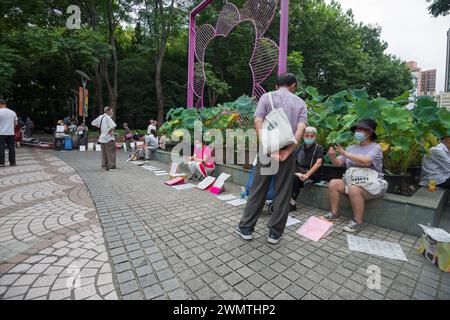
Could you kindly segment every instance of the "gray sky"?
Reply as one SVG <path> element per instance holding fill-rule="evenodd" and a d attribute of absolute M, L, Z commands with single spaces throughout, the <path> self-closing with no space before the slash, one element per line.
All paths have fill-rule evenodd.
<path fill-rule="evenodd" d="M 445 69 L 446 47 L 446 35 L 447 31 L 450 27 L 450 16 L 435 18 L 428 14 L 427 5 L 426 0 L 336 0 L 342 4 L 343 10 L 352 9 L 356 21 L 360 21 L 366 24 L 377 24 L 381 26 L 383 30 L 381 36 L 389 45 L 387 52 L 395 55 L 405 61 L 412 60 L 417 61 L 419 66 L 424 70 L 433 69 L 437 69 L 437 81 L 436 88 L 437 92 L 443 91 L 444 85 Z"/>

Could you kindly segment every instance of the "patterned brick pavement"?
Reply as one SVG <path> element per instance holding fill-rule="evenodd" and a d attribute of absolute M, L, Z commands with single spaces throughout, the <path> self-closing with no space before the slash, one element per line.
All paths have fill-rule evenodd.
<path fill-rule="evenodd" d="M 119 284 L 120 295 L 126 299 L 317 299 L 450 299 L 450 274 L 441 272 L 423 259 L 416 250 L 417 238 L 368 224 L 359 234 L 364 237 L 399 242 L 408 258 L 408 262 L 389 260 L 347 250 L 346 235 L 341 231 L 346 221 L 340 221 L 331 235 L 317 244 L 295 234 L 298 226 L 288 227 L 284 237 L 278 246 L 268 245 L 266 230 L 267 214 L 263 214 L 256 231 L 256 239 L 250 242 L 244 242 L 233 233 L 233 227 L 242 215 L 243 207 L 233 207 L 199 190 L 177 191 L 163 184 L 167 177 L 158 177 L 141 168 L 125 162 L 126 156 L 123 152 L 118 154 L 119 169 L 107 172 L 99 171 L 99 154 L 95 152 L 85 153 L 59 153 L 61 158 L 72 166 L 85 181 L 96 205 Z M 381 270 L 381 288 L 373 291 L 367 287 L 367 267 L 377 265 Z M 310 215 L 321 215 L 325 213 L 313 208 L 301 207 L 295 216 L 304 222 Z M 153 161 L 157 167 L 167 169 L 167 165 Z M 239 186 L 228 185 L 230 189 L 238 192 Z"/>
<path fill-rule="evenodd" d="M 408 258 L 408 262 L 395 261 L 349 251 L 342 228 L 346 221 L 340 221 L 328 237 L 316 243 L 296 235 L 297 226 L 288 227 L 280 245 L 272 246 L 266 242 L 267 213 L 263 213 L 252 242 L 244 242 L 233 233 L 233 227 L 242 215 L 243 207 L 233 207 L 199 190 L 177 191 L 163 184 L 167 177 L 157 177 L 145 170 L 125 162 L 126 156 L 122 151 L 118 155 L 119 169 L 107 172 L 99 170 L 100 156 L 99 152 L 35 152 L 21 149 L 17 167 L 0 169 L 0 299 L 255 299 L 450 299 L 450 274 L 441 272 L 422 258 L 416 251 L 417 238 L 371 225 L 365 226 L 359 236 L 398 242 Z M 377 265 L 381 270 L 381 289 L 372 290 L 367 287 L 367 267 Z M 323 214 L 319 209 L 300 207 L 295 217 L 305 222 L 309 216 Z M 239 186 L 228 184 L 228 190 L 239 192 Z M 81 275 L 79 284 L 73 277 L 74 273 Z M 167 169 L 167 165 L 153 162 L 158 167 Z"/>
<path fill-rule="evenodd" d="M 0 299 L 118 299 L 108 256 L 105 246 L 102 230 L 92 201 L 83 182 L 73 169 L 50 152 L 42 150 L 20 149 L 17 156 L 18 167 L 5 167 L 0 170 Z"/>

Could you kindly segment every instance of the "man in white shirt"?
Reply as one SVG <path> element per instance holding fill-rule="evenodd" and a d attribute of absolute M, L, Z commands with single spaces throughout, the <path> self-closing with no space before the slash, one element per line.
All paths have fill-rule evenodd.
<path fill-rule="evenodd" d="M 149 121 L 149 125 L 147 129 L 147 135 L 150 135 L 151 134 L 151 130 L 155 130 L 156 132 L 156 121 L 152 119 Z"/>
<path fill-rule="evenodd" d="M 7 108 L 7 104 L 4 99 L 0 99 L 0 167 L 5 167 L 5 145 L 9 146 L 8 147 L 9 153 L 9 160 L 10 166 L 16 166 L 15 151 L 15 141 L 14 128 L 17 124 L 18 120 L 17 116 L 15 112 Z"/>
<path fill-rule="evenodd" d="M 428 186 L 429 180 L 435 180 L 437 186 L 441 188 L 450 190 L 450 136 L 446 136 L 441 139 L 441 143 L 434 147 L 429 150 L 429 154 L 425 155 L 422 161 L 422 168 L 420 185 L 424 186 Z"/>
<path fill-rule="evenodd" d="M 113 109 L 108 106 L 104 108 L 104 114 L 93 120 L 91 124 L 96 127 L 100 129 L 100 136 L 98 141 L 101 145 L 102 158 L 102 162 L 101 166 L 102 170 L 116 169 L 116 156 L 115 141 L 113 132 L 116 127 L 115 123 L 112 119 L 113 113 Z"/>

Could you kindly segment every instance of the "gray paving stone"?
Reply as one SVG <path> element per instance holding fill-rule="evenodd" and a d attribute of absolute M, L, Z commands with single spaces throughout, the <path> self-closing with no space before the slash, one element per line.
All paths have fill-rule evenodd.
<path fill-rule="evenodd" d="M 154 299 L 158 297 L 163 295 L 164 293 L 160 285 L 158 284 L 153 285 L 153 286 L 143 289 L 144 294 L 146 299 Z"/>
<path fill-rule="evenodd" d="M 122 295 L 126 295 L 137 291 L 139 290 L 139 288 L 136 281 L 134 280 L 129 281 L 124 283 L 120 283 L 119 285 L 120 291 Z"/>

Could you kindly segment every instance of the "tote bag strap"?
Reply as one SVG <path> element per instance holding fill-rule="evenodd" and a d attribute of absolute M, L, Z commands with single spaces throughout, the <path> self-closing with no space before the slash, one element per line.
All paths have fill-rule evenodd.
<path fill-rule="evenodd" d="M 311 169 L 313 165 L 314 159 L 317 149 L 318 146 L 317 143 L 316 143 L 312 157 L 310 165 L 310 169 Z"/>
<path fill-rule="evenodd" d="M 269 92 L 268 95 L 270 105 L 272 109 L 272 111 L 275 111 L 275 109 L 273 101 L 273 97 L 272 92 Z"/>

